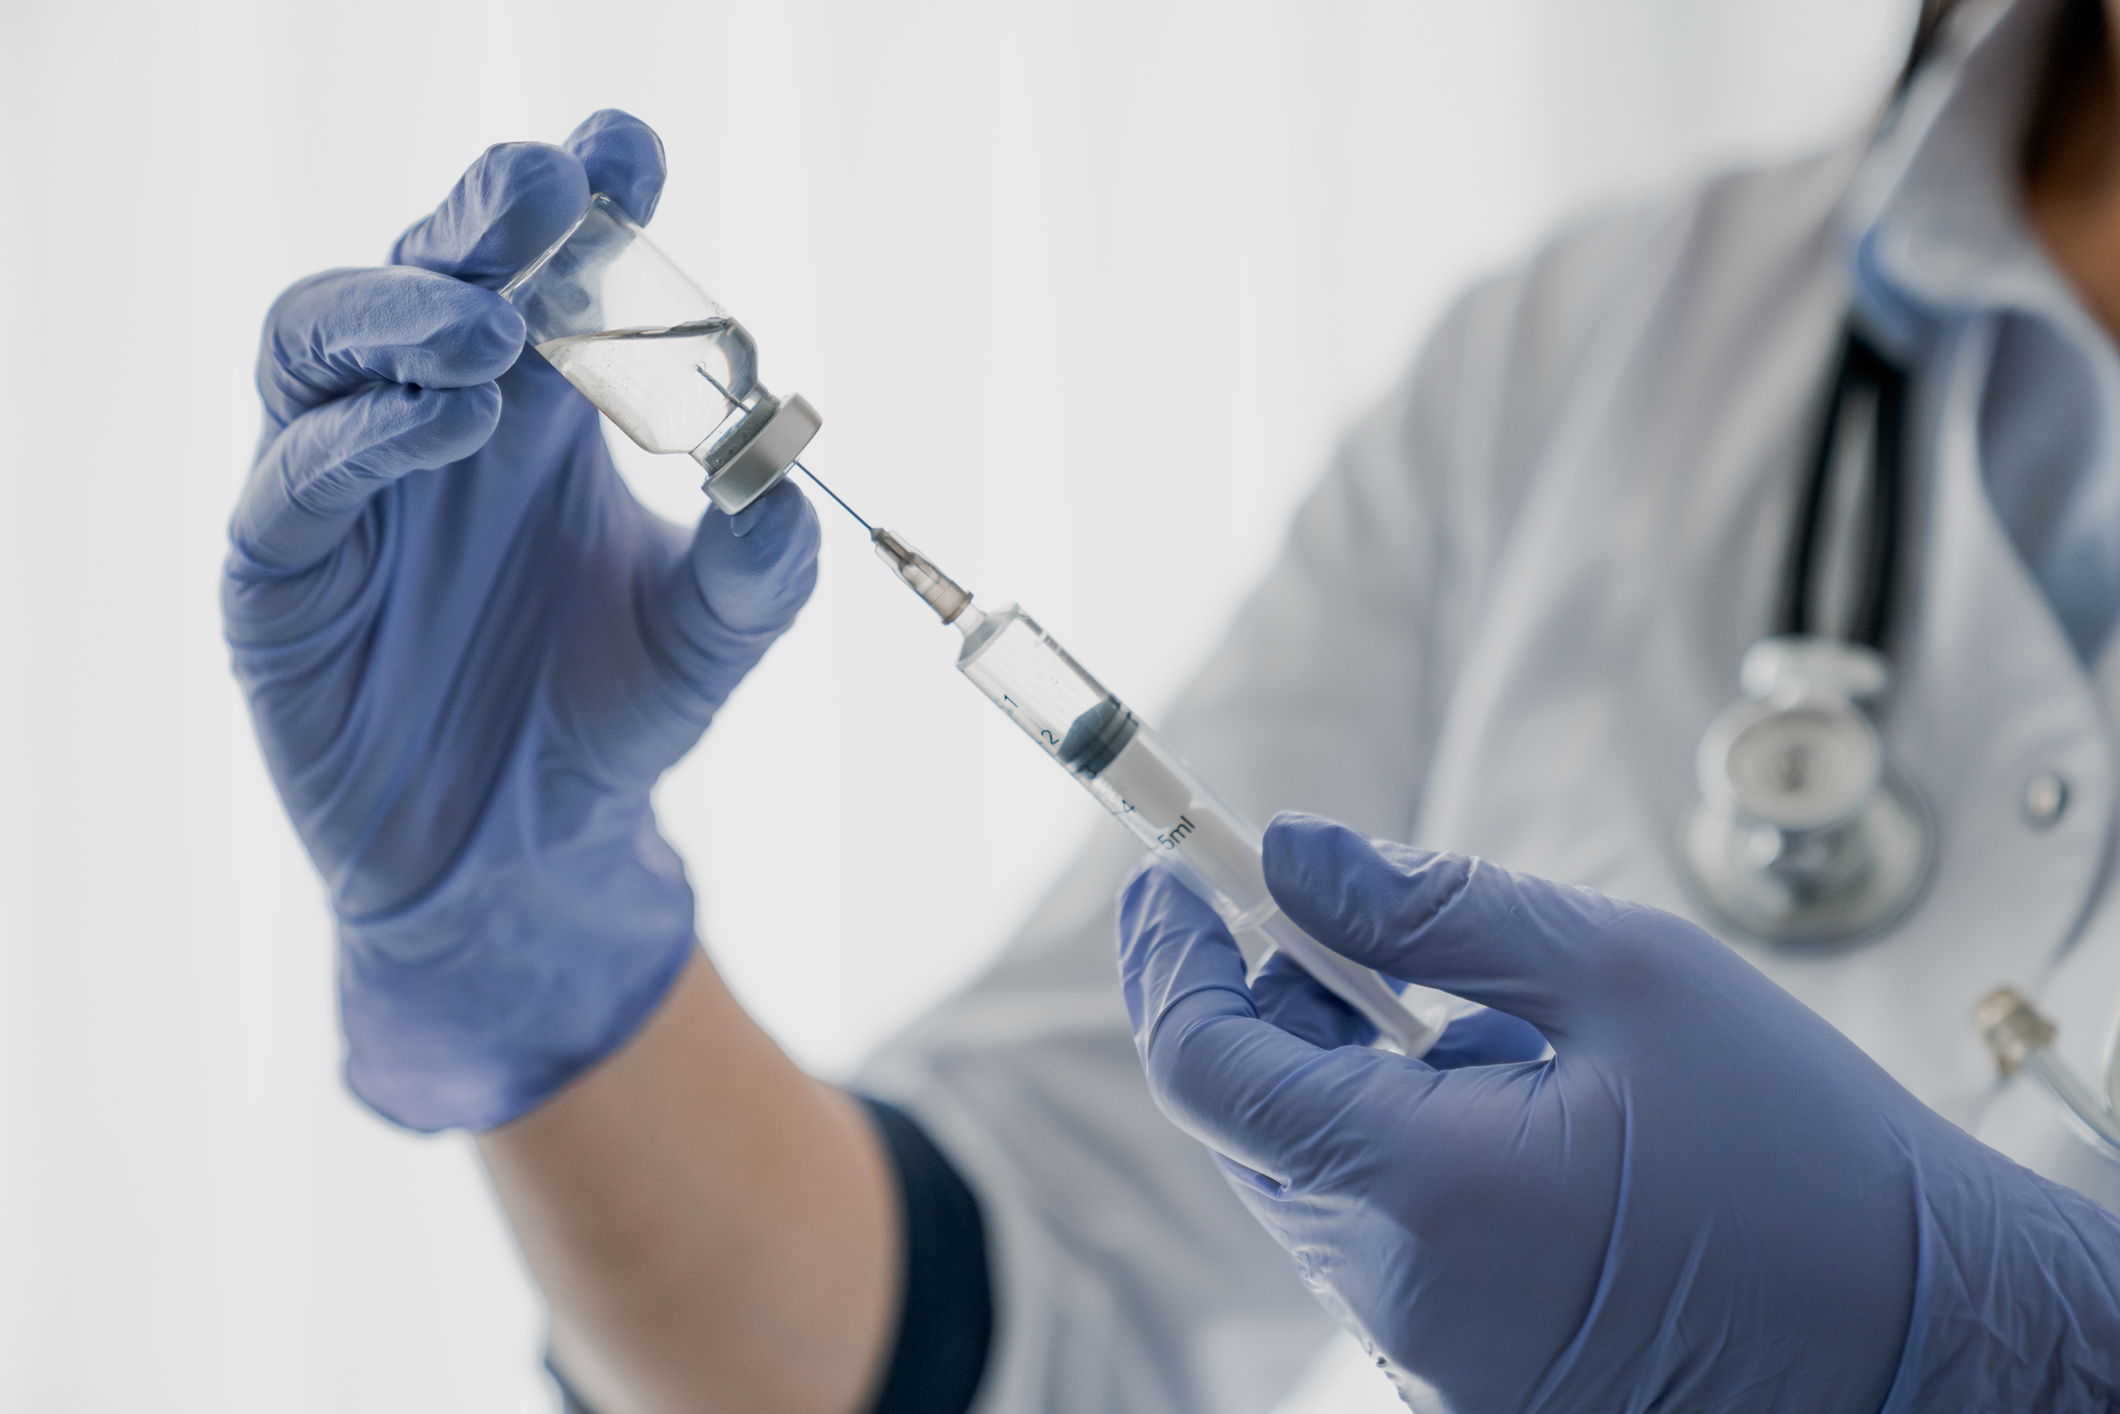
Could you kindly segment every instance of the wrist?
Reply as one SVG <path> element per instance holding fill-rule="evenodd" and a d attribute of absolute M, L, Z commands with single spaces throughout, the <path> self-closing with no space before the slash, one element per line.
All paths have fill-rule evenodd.
<path fill-rule="evenodd" d="M 2032 1173 L 1982 1146 L 1974 1161 L 1927 1166 L 1917 1192 L 1918 1251 L 1915 1304 L 1897 1378 L 1883 1408 L 1884 1414 L 1987 1408 L 2073 1410 L 2120 1405 L 2120 1219 L 2083 1195 Z"/>
<path fill-rule="evenodd" d="M 693 899 L 681 862 L 656 830 L 644 801 L 635 809 L 610 809 L 592 830 L 497 858 L 475 847 L 428 896 L 387 916 L 339 920 L 341 1013 L 348 1045 L 345 1076 L 355 1095 L 386 1119 L 415 1130 L 491 1129 L 530 1111 L 628 1042 L 661 1004 L 696 948 Z"/>

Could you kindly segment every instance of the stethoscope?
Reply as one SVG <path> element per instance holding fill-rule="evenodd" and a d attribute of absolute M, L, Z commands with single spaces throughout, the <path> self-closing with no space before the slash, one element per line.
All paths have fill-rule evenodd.
<path fill-rule="evenodd" d="M 1774 633 L 1749 649 L 1739 670 L 1743 697 L 1712 720 L 1695 757 L 1700 796 L 1680 827 L 1681 854 L 1698 897 L 1726 927 L 1757 941 L 1814 948 L 1854 943 L 1881 933 L 1906 913 L 1922 891 L 1932 863 L 1932 828 L 1918 792 L 1890 767 L 1868 705 L 1881 701 L 1891 681 L 1885 646 L 1891 628 L 1906 502 L 1906 376 L 1852 328 L 1846 332 L 1789 551 Z M 1845 613 L 1831 616 L 1818 591 L 1837 558 L 1852 571 L 1841 582 Z M 1849 458 L 1865 422 L 1870 435 L 1867 458 Z M 1844 619 L 1837 634 L 1827 617 Z"/>
<path fill-rule="evenodd" d="M 1758 942 L 1813 951 L 1852 946 L 1884 933 L 1918 901 L 1934 863 L 1934 829 L 1918 790 L 1889 764 L 1872 710 L 1890 688 L 1889 639 L 1907 508 L 1908 376 L 1851 326 L 1845 333 L 1789 550 L 1773 633 L 1748 649 L 1739 669 L 1743 696 L 1712 720 L 1695 754 L 1699 796 L 1679 826 L 1679 853 L 1695 897 L 1724 929 Z M 2061 1106 L 2072 1127 L 2103 1156 L 2120 1163 L 2120 1034 L 2108 1039 L 2101 1095 L 2054 1050 L 2055 1027 L 2018 993 L 2001 987 L 1982 1001 L 1973 1018 L 2004 1076 L 2029 1073 Z M 1834 568 L 1840 568 L 1838 613 L 1819 591 Z"/>

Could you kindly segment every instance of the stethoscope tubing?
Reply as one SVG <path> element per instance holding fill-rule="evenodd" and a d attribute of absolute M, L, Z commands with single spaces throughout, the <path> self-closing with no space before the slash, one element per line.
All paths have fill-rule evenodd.
<path fill-rule="evenodd" d="M 1836 636 L 1830 626 L 1820 624 L 1811 599 L 1844 424 L 1857 393 L 1871 393 L 1873 401 L 1869 513 L 1861 546 L 1863 575 L 1846 638 L 1885 653 L 1893 621 L 1906 501 L 1908 377 L 1850 323 L 1845 327 L 1825 417 L 1815 450 L 1788 562 L 1775 631 L 1784 636 Z"/>
<path fill-rule="evenodd" d="M 2024 1070 L 2062 1106 L 2065 1116 L 2082 1139 L 2109 1161 L 2120 1164 L 2120 1114 L 2114 1113 L 2109 1072 L 2108 1098 L 2101 1100 L 2076 1070 L 2048 1046 L 2033 1052 L 2024 1062 Z"/>
<path fill-rule="evenodd" d="M 2109 1032 L 2103 1060 L 2105 1094 L 2099 1095 L 2053 1046 L 2058 1033 L 2056 1025 L 2013 988 L 2001 987 L 1990 993 L 1974 1011 L 1973 1020 L 2005 1080 L 2022 1073 L 2029 1076 L 2060 1105 L 2071 1128 L 2102 1157 L 2120 1164 L 2120 1026 Z"/>

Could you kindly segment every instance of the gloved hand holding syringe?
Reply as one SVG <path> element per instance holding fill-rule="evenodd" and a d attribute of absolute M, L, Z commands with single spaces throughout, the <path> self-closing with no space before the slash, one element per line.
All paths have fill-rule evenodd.
<path fill-rule="evenodd" d="M 1262 833 L 1206 786 L 1145 722 L 1093 678 L 1038 623 L 1012 604 L 984 612 L 968 593 L 897 535 L 863 522 L 879 555 L 943 620 L 964 635 L 956 666 L 1222 917 L 1255 970 L 1275 949 L 1287 955 L 1379 1029 L 1380 1036 L 1410 1056 L 1422 1056 L 1440 1035 L 1448 1020 L 1449 998 L 1423 988 L 1398 989 L 1376 974 L 1323 947 L 1286 917 L 1269 893 L 1261 865 Z"/>
<path fill-rule="evenodd" d="M 987 612 L 935 565 L 890 531 L 874 528 L 796 460 L 822 422 L 800 395 L 773 396 L 756 378 L 757 352 L 749 334 L 653 246 L 622 210 L 598 196 L 575 228 L 501 290 L 522 314 L 537 350 L 637 443 L 654 452 L 689 452 L 708 472 L 705 491 L 725 512 L 736 515 L 793 469 L 800 469 L 868 530 L 879 556 L 963 639 L 958 668 L 1221 916 L 1256 969 L 1276 950 L 1287 955 L 1375 1026 L 1382 1040 L 1416 1058 L 1431 1048 L 1449 1020 L 1450 998 L 1417 986 L 1404 990 L 1321 946 L 1283 915 L 1267 888 L 1261 865 L 1262 833 L 1222 801 L 1133 712 L 1094 679 L 1032 619 L 1012 604 Z"/>

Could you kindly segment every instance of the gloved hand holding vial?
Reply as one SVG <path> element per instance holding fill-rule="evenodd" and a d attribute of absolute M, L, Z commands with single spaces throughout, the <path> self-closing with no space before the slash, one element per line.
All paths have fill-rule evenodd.
<path fill-rule="evenodd" d="M 401 236 L 388 267 L 330 271 L 296 283 L 272 307 L 258 364 L 267 430 L 232 523 L 222 602 L 235 667 L 281 796 L 329 889 L 338 927 L 348 1083 L 371 1107 L 407 1127 L 488 1129 L 527 1113 L 632 1038 L 696 954 L 693 897 L 680 862 L 656 829 L 649 793 L 804 603 L 815 578 L 816 516 L 796 488 L 770 490 L 817 422 L 799 398 L 778 399 L 759 383 L 749 335 L 638 237 L 663 182 L 661 144 L 639 121 L 607 110 L 584 122 L 564 147 L 513 143 L 488 150 L 440 207 Z M 664 523 L 632 499 L 612 464 L 598 413 L 525 344 L 545 345 L 645 445 L 697 454 L 714 488 L 697 528 Z M 656 338 L 646 326 L 694 329 L 680 340 Z"/>

